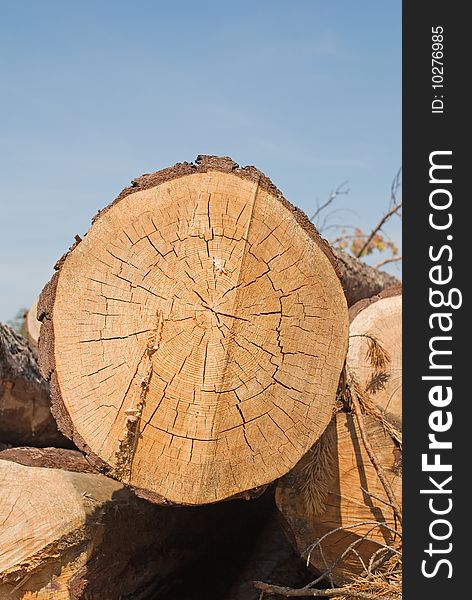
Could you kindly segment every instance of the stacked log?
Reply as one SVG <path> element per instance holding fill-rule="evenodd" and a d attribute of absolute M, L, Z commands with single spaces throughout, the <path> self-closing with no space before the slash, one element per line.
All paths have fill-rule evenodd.
<path fill-rule="evenodd" d="M 50 379 L 53 411 L 61 428 L 99 469 L 134 488 L 143 498 L 185 504 L 211 503 L 260 488 L 288 472 L 320 436 L 331 418 L 338 380 L 346 355 L 348 323 L 346 302 L 331 251 L 304 214 L 291 205 L 263 174 L 252 167 L 240 168 L 230 159 L 200 157 L 196 164 L 182 164 L 138 179 L 109 206 L 98 214 L 84 239 L 59 261 L 57 272 L 41 296 L 38 313 L 43 318 L 40 345 L 41 364 L 44 375 Z"/>
<path fill-rule="evenodd" d="M 102 475 L 89 472 L 90 467 L 80 453 L 68 450 L 26 448 L 0 452 L 0 595 L 4 599 L 68 600 L 89 599 L 111 600 L 117 598 L 149 598 L 167 588 L 167 580 L 197 556 L 204 554 L 207 546 L 223 539 L 228 529 L 227 518 L 232 512 L 219 505 L 212 510 L 186 507 L 181 508 L 157 506 L 137 497 L 123 485 Z"/>
<path fill-rule="evenodd" d="M 51 413 L 49 390 L 49 386 L 39 371 L 35 354 L 23 337 L 17 334 L 8 326 L 0 323 L 0 443 L 17 445 L 22 444 L 42 447 L 47 446 L 70 447 L 72 443 L 59 432 L 56 422 Z"/>
<path fill-rule="evenodd" d="M 371 298 L 381 293 L 385 290 L 399 285 L 398 279 L 387 273 L 368 265 L 360 260 L 339 249 L 333 249 L 337 262 L 337 266 L 346 299 L 350 307 L 362 300 Z"/>
<path fill-rule="evenodd" d="M 0 598 L 50 600 L 87 600 L 168 598 L 189 588 L 178 583 L 204 566 L 210 544 L 216 556 L 229 541 L 233 585 L 219 582 L 214 597 L 232 599 L 258 597 L 249 580 L 267 578 L 291 585 L 310 579 L 274 521 L 274 498 L 266 487 L 280 478 L 275 496 L 292 544 L 301 555 L 306 545 L 329 532 L 321 555 L 318 547 L 309 554 L 315 568 L 343 553 L 347 543 L 366 534 L 357 528 L 352 538 L 348 523 L 375 519 L 383 524 L 356 548 L 360 556 L 371 554 L 396 526 L 352 413 L 336 412 L 338 385 L 349 346 L 348 370 L 359 389 L 374 400 L 375 410 L 363 417 L 368 436 L 396 492 L 400 491 L 399 451 L 386 424 L 397 430 L 401 421 L 401 399 L 398 327 L 398 292 L 358 302 L 379 292 L 396 280 L 328 246 L 304 214 L 288 202 L 264 174 L 252 167 L 241 168 L 228 158 L 198 157 L 194 164 L 185 163 L 139 178 L 93 220 L 91 228 L 56 265 L 56 272 L 24 322 L 28 343 L 6 326 L 0 326 L 0 570 Z M 341 582 L 360 571 L 349 559 L 331 570 L 332 577 Z M 388 369 L 372 369 L 372 344 L 388 353 Z M 237 540 L 249 535 L 240 558 L 231 556 Z M 38 351 L 42 376 L 35 360 Z"/>
<path fill-rule="evenodd" d="M 398 542 L 401 525 L 364 442 L 365 435 L 396 498 L 401 500 L 401 433 L 402 407 L 401 384 L 401 288 L 393 288 L 368 300 L 361 301 L 351 309 L 350 343 L 347 361 L 347 370 L 353 392 L 363 394 L 367 413 L 362 416 L 363 432 L 354 413 L 338 412 L 321 439 L 292 472 L 278 483 L 276 500 L 288 535 L 297 550 L 310 564 L 318 574 L 326 573 L 336 584 L 343 584 L 366 572 L 372 558 L 387 557 L 377 551 L 386 546 L 394 547 Z M 373 354 L 379 352 L 376 365 Z"/>

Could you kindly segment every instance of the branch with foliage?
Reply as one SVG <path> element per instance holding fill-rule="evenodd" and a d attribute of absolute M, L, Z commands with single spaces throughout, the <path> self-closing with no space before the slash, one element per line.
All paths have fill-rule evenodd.
<path fill-rule="evenodd" d="M 333 216 L 344 210 L 340 208 L 326 212 L 328 208 L 342 195 L 348 195 L 350 190 L 347 186 L 347 182 L 344 182 L 328 195 L 328 199 L 323 203 L 317 202 L 317 207 L 311 218 L 321 233 L 327 236 L 332 246 L 347 252 L 356 258 L 363 258 L 371 255 L 376 252 L 382 254 L 387 253 L 388 257 L 375 264 L 377 268 L 393 263 L 401 262 L 402 257 L 398 255 L 398 248 L 385 231 L 385 226 L 395 216 L 401 218 L 402 201 L 398 198 L 401 185 L 401 167 L 393 179 L 390 190 L 390 198 L 387 210 L 369 232 L 359 227 L 349 226 L 338 223 L 331 223 Z M 329 230 L 330 234 L 326 235 Z"/>

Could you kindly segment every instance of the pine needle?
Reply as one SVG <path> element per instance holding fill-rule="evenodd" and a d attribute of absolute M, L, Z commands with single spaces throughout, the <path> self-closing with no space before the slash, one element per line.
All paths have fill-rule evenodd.
<path fill-rule="evenodd" d="M 391 359 L 389 354 L 383 347 L 375 336 L 371 335 L 366 335 L 368 346 L 366 354 L 366 358 L 370 363 L 375 371 L 373 372 L 385 371 Z"/>
<path fill-rule="evenodd" d="M 335 425 L 333 420 L 323 434 L 310 450 L 307 456 L 307 462 L 303 469 L 303 483 L 301 487 L 301 491 L 307 512 L 315 516 L 322 514 L 325 509 L 329 492 L 329 485 L 331 481 L 335 467 L 336 451 L 336 444 L 334 443 L 333 434 Z"/>
<path fill-rule="evenodd" d="M 371 416 L 380 422 L 385 430 L 395 442 L 396 442 L 400 449 L 402 448 L 402 432 L 382 413 L 369 395 L 360 385 L 351 374 L 351 385 L 350 383 L 351 392 L 354 391 L 363 413 Z"/>
<path fill-rule="evenodd" d="M 396 554 L 383 563 L 381 570 L 377 569 L 370 573 L 364 574 L 356 578 L 347 586 L 347 593 L 334 597 L 334 600 L 350 600 L 356 598 L 356 593 L 371 594 L 376 598 L 393 600 L 402 598 L 402 560 L 400 555 Z"/>

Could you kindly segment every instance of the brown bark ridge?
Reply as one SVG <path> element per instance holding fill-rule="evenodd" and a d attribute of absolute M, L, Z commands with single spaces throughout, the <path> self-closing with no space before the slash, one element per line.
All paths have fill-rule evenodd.
<path fill-rule="evenodd" d="M 232 526 L 232 507 L 227 504 L 208 507 L 162 507 L 137 497 L 120 483 L 96 473 L 66 471 L 61 468 L 45 468 L 14 463 L 10 459 L 0 461 L 0 598 L 12 600 L 113 600 L 120 598 L 148 599 L 165 590 L 176 574 L 184 570 L 188 562 L 204 556 L 208 545 L 223 542 L 227 526 Z M 63 455 L 51 452 L 48 459 L 44 449 L 41 460 L 51 466 L 64 467 Z"/>
<path fill-rule="evenodd" d="M 34 351 L 29 347 L 24 338 L 15 333 L 9 326 L 0 323 L 0 441 L 6 444 L 38 446 L 71 446 L 71 442 L 58 431 L 57 425 L 51 413 L 50 407 L 49 386 L 40 373 Z"/>
<path fill-rule="evenodd" d="M 5 460 L 17 463 L 26 466 L 51 468 L 60 469 L 73 472 L 94 472 L 92 467 L 81 452 L 72 449 L 60 448 L 12 447 L 0 451 L 0 460 Z"/>
<path fill-rule="evenodd" d="M 352 306 L 359 301 L 363 299 L 370 298 L 386 289 L 400 284 L 399 280 L 395 277 L 385 272 L 370 266 L 358 259 L 339 249 L 333 249 L 337 262 L 338 270 L 349 307 Z"/>
<path fill-rule="evenodd" d="M 297 550 L 317 573 L 324 573 L 329 567 L 332 580 L 337 584 L 345 584 L 363 572 L 373 556 L 383 545 L 398 546 L 401 528 L 386 490 L 363 442 L 362 433 L 356 415 L 339 411 L 317 444 L 288 475 L 281 479 L 277 487 L 276 500 L 287 535 Z M 401 503 L 402 478 L 401 441 L 402 405 L 401 370 L 401 287 L 396 286 L 370 299 L 363 300 L 350 309 L 350 346 L 347 359 L 347 369 L 352 384 L 363 397 L 362 406 L 364 413 L 361 418 L 365 434 L 398 504 Z"/>
<path fill-rule="evenodd" d="M 139 178 L 94 219 L 90 229 L 56 265 L 57 271 L 41 295 L 37 313 L 42 322 L 39 350 L 42 373 L 50 380 L 54 414 L 63 432 L 70 437 L 94 465 L 116 479 L 125 482 L 146 498 L 183 504 L 213 503 L 265 485 L 290 470 L 322 433 L 331 418 L 338 380 L 347 350 L 348 314 L 333 254 L 304 213 L 290 204 L 264 174 L 253 167 L 240 167 L 229 158 L 199 156 L 194 164 L 185 163 Z"/>

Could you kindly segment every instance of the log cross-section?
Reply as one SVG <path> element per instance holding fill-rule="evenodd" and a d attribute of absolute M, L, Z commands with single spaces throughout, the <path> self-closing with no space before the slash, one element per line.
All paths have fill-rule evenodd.
<path fill-rule="evenodd" d="M 398 424 L 401 420 L 402 411 L 402 286 L 394 286 L 371 298 L 362 300 L 350 308 L 349 348 L 347 362 L 352 375 L 366 392 L 371 395 L 376 405 L 389 419 Z M 384 367 L 376 370 L 372 368 L 369 346 L 374 342 L 378 342 L 387 353 L 388 364 Z"/>
<path fill-rule="evenodd" d="M 43 318 L 40 353 L 43 372 L 50 377 L 55 414 L 64 431 L 110 475 L 130 485 L 149 498 L 192 504 L 218 501 L 264 485 L 289 471 L 322 433 L 331 418 L 339 375 L 346 355 L 348 322 L 346 302 L 330 249 L 303 213 L 291 205 L 264 175 L 253 167 L 240 168 L 230 159 L 200 156 L 195 165 L 186 163 L 140 178 L 95 218 L 86 236 L 58 264 L 58 271 L 42 295 L 38 315 Z"/>

